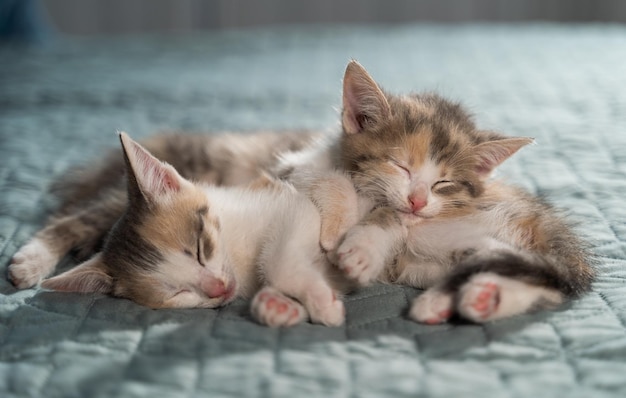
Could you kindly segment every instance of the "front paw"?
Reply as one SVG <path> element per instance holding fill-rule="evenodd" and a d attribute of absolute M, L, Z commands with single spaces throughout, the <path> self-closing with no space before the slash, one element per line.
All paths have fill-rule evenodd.
<path fill-rule="evenodd" d="M 303 321 L 307 318 L 307 313 L 303 306 L 298 302 L 286 296 L 272 287 L 266 286 L 259 291 L 252 300 L 251 307 L 251 311 L 254 317 L 262 324 L 272 327 L 287 327 L 295 325 Z"/>
<path fill-rule="evenodd" d="M 14 286 L 20 289 L 26 289 L 34 286 L 44 278 L 49 275 L 56 265 L 58 259 L 53 255 L 45 244 L 39 240 L 35 239 L 25 245 L 14 255 L 8 268 L 8 278 Z"/>
<path fill-rule="evenodd" d="M 339 220 L 322 220 L 320 235 L 320 244 L 324 251 L 331 252 L 336 249 L 341 239 L 345 233 L 348 227 L 343 225 Z"/>
<path fill-rule="evenodd" d="M 366 226 L 364 227 L 356 227 L 350 230 L 348 234 L 335 253 L 335 257 L 334 261 L 339 269 L 349 278 L 357 282 L 361 285 L 367 285 L 376 279 L 384 267 L 385 263 L 385 256 L 383 248 L 377 246 L 380 241 L 376 236 L 381 233 L 379 228 Z"/>
<path fill-rule="evenodd" d="M 345 307 L 343 301 L 339 299 L 335 293 L 331 291 L 330 295 L 327 293 L 319 294 L 316 296 L 311 296 L 307 301 L 307 308 L 312 322 L 322 324 L 328 326 L 339 326 L 343 324 L 345 319 Z"/>
<path fill-rule="evenodd" d="M 444 292 L 435 288 L 431 288 L 424 292 L 413 301 L 409 314 L 410 318 L 418 322 L 432 325 L 444 323 L 453 315 L 453 294 Z"/>

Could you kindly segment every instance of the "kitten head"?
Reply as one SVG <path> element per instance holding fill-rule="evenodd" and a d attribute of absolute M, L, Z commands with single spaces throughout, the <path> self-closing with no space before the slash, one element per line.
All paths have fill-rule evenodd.
<path fill-rule="evenodd" d="M 478 130 L 467 113 L 458 104 L 449 102 L 434 94 L 398 96 L 388 94 L 383 91 L 360 64 L 352 60 L 346 70 L 343 85 L 343 100 L 341 149 L 345 168 L 351 172 L 356 189 L 370 197 L 381 205 L 390 206 L 415 221 L 436 217 L 451 217 L 466 213 L 474 202 L 483 194 L 485 181 L 496 167 L 522 147 L 532 142 L 531 138 L 510 138 L 496 133 Z"/>
<path fill-rule="evenodd" d="M 99 292 L 127 298 L 152 308 L 198 307 L 213 308 L 224 304 L 233 299 L 236 293 L 236 283 L 228 255 L 221 244 L 219 220 L 211 213 L 211 206 L 206 195 L 201 188 L 181 177 L 173 167 L 166 163 L 161 162 L 122 132 L 120 136 L 126 162 L 129 205 L 126 212 L 112 229 L 101 253 L 73 269 L 43 282 L 42 287 L 55 290 L 82 292 Z"/>

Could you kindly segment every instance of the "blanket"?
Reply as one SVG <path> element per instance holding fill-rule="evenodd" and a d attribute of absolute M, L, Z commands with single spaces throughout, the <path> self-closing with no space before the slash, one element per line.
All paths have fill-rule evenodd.
<path fill-rule="evenodd" d="M 110 38 L 61 38 L 45 47 L 0 47 L 0 271 L 0 394 L 4 397 L 384 397 L 504 397 L 541 396 L 597 397 L 626 395 L 626 172 L 626 26 L 533 24 L 529 25 L 495 25 L 299 26 L 161 36 Z M 468 324 L 420 325 L 407 319 L 408 304 L 421 291 L 403 286 L 373 285 L 346 297 L 347 322 L 334 328 L 307 323 L 288 329 L 272 329 L 254 323 L 243 300 L 218 309 L 151 310 L 126 300 L 102 296 L 14 289 L 4 276 L 12 255 L 41 227 L 55 202 L 46 188 L 72 165 L 87 163 L 118 145 L 116 130 L 128 131 L 136 139 L 165 129 L 198 133 L 268 129 L 335 129 L 338 125 L 343 69 L 350 58 L 358 59 L 382 86 L 393 93 L 433 90 L 468 105 L 480 127 L 515 135 L 536 137 L 537 144 L 523 150 L 502 167 L 500 175 L 566 209 L 597 256 L 598 277 L 590 294 L 557 309 L 480 325 Z"/>

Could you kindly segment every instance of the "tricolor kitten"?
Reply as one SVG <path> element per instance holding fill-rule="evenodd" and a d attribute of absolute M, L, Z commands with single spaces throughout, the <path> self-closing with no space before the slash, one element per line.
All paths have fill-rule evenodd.
<path fill-rule="evenodd" d="M 433 95 L 396 96 L 384 93 L 361 65 L 352 61 L 345 72 L 341 138 L 330 146 L 300 155 L 291 155 L 284 158 L 296 164 L 304 159 L 316 158 L 316 164 L 333 163 L 333 159 L 339 159 L 339 168 L 347 172 L 357 192 L 360 203 L 373 204 L 374 209 L 349 230 L 333 255 L 338 266 L 347 276 L 363 285 L 375 280 L 429 289 L 414 301 L 409 316 L 415 320 L 431 324 L 445 322 L 455 314 L 472 321 L 483 322 L 559 305 L 567 298 L 577 297 L 590 289 L 594 273 L 584 244 L 572 231 L 566 221 L 549 205 L 528 193 L 489 178 L 495 168 L 525 145 L 534 141 L 529 138 L 510 138 L 494 132 L 478 130 L 468 115 L 460 106 Z M 340 211 L 322 210 L 322 233 L 332 224 L 334 230 L 346 230 L 353 222 L 355 215 L 345 203 L 335 202 Z M 324 194 L 324 170 L 317 170 L 318 177 L 307 175 L 306 180 L 317 187 L 313 190 L 318 198 L 337 197 L 336 184 L 327 187 L 328 194 Z M 333 200 L 313 200 L 331 209 Z"/>
<path fill-rule="evenodd" d="M 575 297 L 590 289 L 593 273 L 584 245 L 567 224 L 549 205 L 520 190 L 488 179 L 494 168 L 532 140 L 528 138 L 509 138 L 496 133 L 478 130 L 462 107 L 434 95 L 395 96 L 383 92 L 365 70 L 357 62 L 351 62 L 345 72 L 341 134 L 329 134 L 316 142 L 310 135 L 206 136 L 163 137 L 146 142 L 158 157 L 171 163 L 187 177 L 226 185 L 250 182 L 267 170 L 289 181 L 309 197 L 321 213 L 320 242 L 347 277 L 363 285 L 375 280 L 428 288 L 413 304 L 410 315 L 415 320 L 430 323 L 444 322 L 454 314 L 480 322 L 556 305 L 566 298 Z M 92 253 L 123 210 L 126 202 L 125 192 L 119 188 L 121 160 L 107 159 L 102 165 L 89 169 L 61 190 L 62 206 L 46 227 L 15 255 L 8 275 L 19 288 L 29 287 L 52 272 L 57 261 L 71 249 L 80 249 L 79 255 Z"/>
<path fill-rule="evenodd" d="M 122 152 L 118 150 L 111 152 L 98 162 L 71 170 L 52 186 L 52 191 L 59 200 L 59 205 L 45 225 L 35 236 L 14 255 L 8 270 L 8 277 L 16 287 L 21 289 L 33 287 L 44 278 L 52 274 L 58 262 L 71 251 L 80 260 L 85 260 L 99 251 L 106 236 L 116 222 L 125 212 L 127 205 L 127 188 L 124 176 L 127 166 Z M 263 176 L 263 170 L 273 166 L 276 162 L 277 153 L 303 149 L 313 139 L 311 135 L 285 132 L 277 133 L 264 132 L 251 135 L 234 134 L 210 135 L 190 135 L 168 134 L 150 137 L 142 143 L 156 157 L 170 164 L 186 179 L 213 185 L 234 185 L 247 184 Z"/>
<path fill-rule="evenodd" d="M 260 322 L 272 326 L 290 326 L 309 316 L 313 322 L 337 326 L 344 320 L 344 308 L 329 280 L 331 269 L 319 246 L 319 213 L 310 201 L 288 184 L 268 178 L 262 179 L 252 186 L 227 188 L 193 183 L 181 177 L 173 167 L 158 160 L 125 134 L 120 133 L 127 169 L 128 206 L 122 217 L 115 223 L 101 251 L 90 259 L 71 270 L 43 281 L 42 287 L 53 290 L 79 292 L 98 292 L 126 298 L 152 308 L 217 307 L 232 301 L 236 297 L 253 297 L 252 313 Z M 38 248 L 36 240 L 15 256 L 11 272 L 15 275 L 21 257 Z"/>

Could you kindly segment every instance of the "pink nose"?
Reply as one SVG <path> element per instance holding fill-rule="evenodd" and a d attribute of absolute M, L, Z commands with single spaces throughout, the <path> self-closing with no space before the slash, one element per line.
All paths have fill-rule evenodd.
<path fill-rule="evenodd" d="M 412 212 L 414 213 L 419 211 L 427 205 L 427 200 L 424 198 L 422 198 L 417 195 L 411 195 L 407 198 L 410 204 Z"/>
<path fill-rule="evenodd" d="M 221 279 L 214 278 L 210 278 L 202 282 L 201 286 L 203 291 L 207 294 L 209 298 L 216 298 L 221 297 L 227 294 L 229 290 Z"/>

